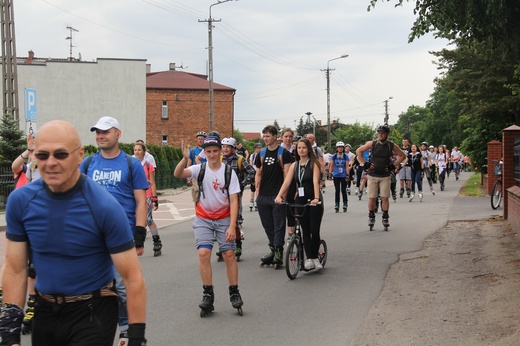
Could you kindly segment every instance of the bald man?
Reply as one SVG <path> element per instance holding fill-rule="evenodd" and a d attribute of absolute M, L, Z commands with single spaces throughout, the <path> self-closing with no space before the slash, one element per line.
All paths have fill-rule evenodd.
<path fill-rule="evenodd" d="M 132 232 L 127 222 L 120 222 L 126 218 L 124 210 L 111 194 L 79 172 L 78 167 L 82 161 L 84 152 L 77 129 L 66 121 L 51 121 L 41 128 L 36 139 L 34 153 L 42 178 L 12 192 L 8 201 L 6 213 L 7 226 L 6 235 L 7 239 L 5 269 L 3 284 L 4 303 L 0 317 L 0 333 L 3 345 L 19 345 L 27 276 L 27 261 L 30 253 L 37 273 L 36 289 L 38 309 L 33 320 L 32 346 L 88 345 L 112 346 L 118 319 L 118 299 L 114 287 L 114 265 L 122 276 L 127 287 L 130 336 L 129 346 L 145 343 L 146 288 L 134 245 Z"/>

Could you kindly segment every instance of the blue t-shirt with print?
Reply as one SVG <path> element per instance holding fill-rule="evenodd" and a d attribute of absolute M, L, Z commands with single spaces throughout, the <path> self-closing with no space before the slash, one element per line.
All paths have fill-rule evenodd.
<path fill-rule="evenodd" d="M 135 213 L 136 209 L 136 204 L 134 194 L 134 190 L 147 190 L 149 186 L 144 170 L 140 162 L 136 158 L 132 158 L 132 181 L 130 181 L 129 165 L 126 157 L 126 153 L 120 150 L 120 154 L 114 158 L 107 159 L 102 156 L 100 152 L 94 154 L 92 160 L 88 166 L 88 170 L 86 173 L 84 169 L 86 157 L 80 166 L 79 170 L 91 178 L 116 198 L 127 214 L 130 226 L 134 230 L 136 223 Z"/>
<path fill-rule="evenodd" d="M 340 156 L 336 153 L 336 154 L 332 155 L 330 159 L 333 163 L 333 171 L 332 173 L 333 177 L 338 178 L 345 178 L 349 159 L 348 155 L 344 154 Z"/>

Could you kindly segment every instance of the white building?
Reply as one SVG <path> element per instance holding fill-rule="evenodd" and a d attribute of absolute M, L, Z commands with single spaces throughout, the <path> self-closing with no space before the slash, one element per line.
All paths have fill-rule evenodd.
<path fill-rule="evenodd" d="M 37 127 L 51 120 L 59 119 L 69 121 L 78 128 L 83 145 L 90 144 L 95 145 L 95 135 L 89 131 L 101 116 L 112 116 L 118 120 L 122 128 L 122 134 L 121 143 L 131 143 L 138 139 L 146 140 L 146 59 L 111 59 L 99 58 L 94 62 L 60 59 L 50 59 L 34 58 L 34 53 L 30 50 L 28 58 L 19 58 L 17 63 L 20 128 L 26 130 L 25 88 L 36 90 Z"/>

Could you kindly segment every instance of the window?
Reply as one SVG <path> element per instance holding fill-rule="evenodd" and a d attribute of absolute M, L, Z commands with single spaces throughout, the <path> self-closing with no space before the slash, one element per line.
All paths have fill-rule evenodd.
<path fill-rule="evenodd" d="M 168 137 L 167 135 L 163 135 L 162 138 L 162 146 L 167 146 L 168 144 Z"/>
<path fill-rule="evenodd" d="M 168 119 L 168 101 L 164 100 L 162 102 L 162 119 Z"/>

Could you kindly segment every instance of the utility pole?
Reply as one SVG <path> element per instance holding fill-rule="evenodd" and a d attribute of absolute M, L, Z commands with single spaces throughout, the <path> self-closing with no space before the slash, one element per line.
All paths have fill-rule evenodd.
<path fill-rule="evenodd" d="M 2 53 L 3 96 L 3 115 L 8 114 L 16 120 L 19 120 L 18 94 L 16 52 L 15 28 L 14 17 L 13 0 L 0 0 L 1 12 Z"/>
<path fill-rule="evenodd" d="M 69 61 L 73 61 L 72 48 L 74 47 L 73 44 L 73 32 L 78 32 L 80 31 L 70 26 L 67 26 L 66 29 L 68 29 L 70 32 L 69 36 L 65 38 L 67 39 L 65 40 L 69 40 Z"/>
<path fill-rule="evenodd" d="M 385 114 L 384 123 L 387 124 L 388 124 L 389 120 L 388 105 L 389 99 L 393 99 L 393 97 L 388 97 L 390 98 L 384 101 L 385 105 Z"/>
<path fill-rule="evenodd" d="M 216 3 L 210 5 L 209 10 L 209 18 L 205 20 L 199 20 L 199 22 L 208 22 L 208 68 L 209 90 L 209 127 L 210 131 L 214 131 L 214 98 L 213 75 L 213 51 L 212 36 L 213 22 L 220 22 L 222 19 L 213 19 L 211 15 L 211 10 L 213 6 L 221 4 L 232 0 L 220 0 Z"/>
<path fill-rule="evenodd" d="M 331 59 L 327 61 L 326 78 L 327 86 L 326 84 L 327 90 L 327 145 L 326 145 L 328 149 L 331 145 L 330 139 L 331 135 L 331 131 L 330 112 L 330 72 L 331 70 L 329 66 L 330 62 L 339 59 L 346 58 L 350 55 L 346 54 L 345 54 L 338 57 Z"/>

